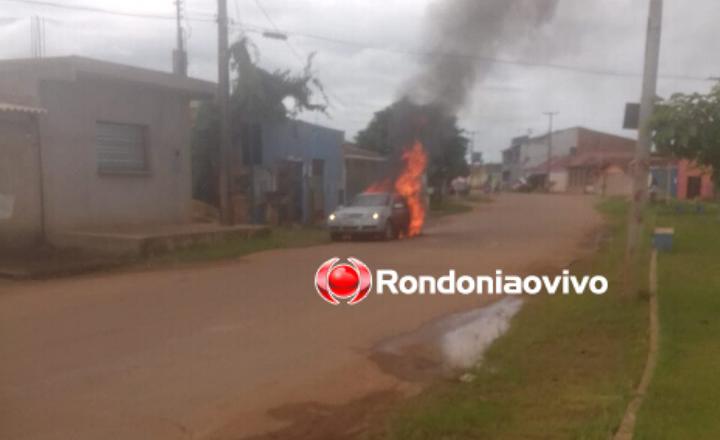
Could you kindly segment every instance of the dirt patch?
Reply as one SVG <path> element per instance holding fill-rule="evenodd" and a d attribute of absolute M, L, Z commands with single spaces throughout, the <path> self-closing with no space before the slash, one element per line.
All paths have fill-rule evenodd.
<path fill-rule="evenodd" d="M 411 394 L 420 386 L 390 373 L 389 361 L 381 368 L 368 358 L 377 344 L 444 316 L 485 306 L 489 299 L 476 297 L 400 297 L 375 295 L 356 308 L 332 308 L 319 299 L 311 283 L 319 264 L 333 256 L 355 256 L 375 268 L 392 268 L 404 274 L 443 275 L 450 267 L 461 273 L 524 272 L 539 261 L 558 268 L 574 256 L 582 236 L 600 221 L 589 198 L 507 195 L 485 209 L 443 219 L 415 241 L 334 243 L 318 247 L 260 252 L 234 261 L 149 271 L 130 271 L 40 282 L 12 283 L 0 297 L 0 347 L 4 347 L 2 392 L 12 396 L 3 425 L 3 437 L 33 439 L 55 437 L 83 440 L 109 437 L 166 440 L 188 438 L 187 431 L 196 437 L 236 439 L 279 430 L 274 438 L 340 438 L 352 435 L 346 416 L 366 407 L 369 414 L 396 397 Z M 416 357 L 409 371 L 433 372 L 434 351 L 410 346 Z M 185 430 L 167 424 L 170 418 Z M 89 394 L 96 403 L 88 407 Z"/>
<path fill-rule="evenodd" d="M 47 247 L 42 247 L 21 252 L 0 254 L 0 278 L 6 278 L 19 280 L 38 279 L 45 279 L 77 275 L 120 267 L 129 263 L 129 261 L 116 258 L 105 257 L 77 250 L 63 250 Z"/>
<path fill-rule="evenodd" d="M 288 424 L 286 428 L 270 433 L 247 437 L 211 437 L 211 440 L 229 440 L 233 439 L 252 440 L 303 440 L 354 439 L 370 429 L 369 422 L 375 419 L 403 397 L 403 393 L 396 391 L 384 391 L 374 393 L 360 399 L 354 400 L 342 405 L 328 405 L 315 402 L 300 403 L 282 406 L 269 411 L 271 416 Z"/>

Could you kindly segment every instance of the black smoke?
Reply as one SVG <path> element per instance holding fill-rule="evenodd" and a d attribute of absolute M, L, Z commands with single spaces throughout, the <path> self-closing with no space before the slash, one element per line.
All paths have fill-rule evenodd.
<path fill-rule="evenodd" d="M 492 58 L 497 56 L 505 49 L 530 48 L 538 30 L 555 16 L 558 0 L 437 0 L 428 8 L 425 50 L 422 62 L 422 71 L 405 86 L 404 95 L 418 103 L 439 105 L 449 114 L 456 114 L 466 103 L 475 85 L 483 80 L 492 68 Z"/>

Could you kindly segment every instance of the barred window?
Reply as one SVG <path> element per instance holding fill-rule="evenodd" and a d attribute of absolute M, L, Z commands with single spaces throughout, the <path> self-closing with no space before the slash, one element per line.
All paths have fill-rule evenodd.
<path fill-rule="evenodd" d="M 96 139 L 98 170 L 102 172 L 117 173 L 135 173 L 148 171 L 146 144 L 146 127 L 141 125 L 106 122 L 96 122 Z"/>

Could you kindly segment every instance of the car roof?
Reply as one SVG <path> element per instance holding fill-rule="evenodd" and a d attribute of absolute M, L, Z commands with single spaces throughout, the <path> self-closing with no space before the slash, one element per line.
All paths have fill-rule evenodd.
<path fill-rule="evenodd" d="M 386 192 L 363 192 L 365 193 L 361 193 L 358 195 L 365 196 L 386 196 L 391 195 L 394 193 Z"/>

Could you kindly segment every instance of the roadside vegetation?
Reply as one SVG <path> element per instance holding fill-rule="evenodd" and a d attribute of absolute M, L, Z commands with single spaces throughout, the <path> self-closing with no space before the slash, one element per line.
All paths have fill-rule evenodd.
<path fill-rule="evenodd" d="M 720 333 L 720 222 L 717 206 L 708 208 L 699 214 L 693 205 L 685 205 L 682 213 L 670 208 L 659 208 L 655 219 L 658 226 L 675 228 L 674 250 L 668 253 L 660 253 L 658 262 L 660 337 L 660 350 L 658 364 L 654 377 L 639 413 L 635 438 L 644 440 L 669 439 L 720 439 L 720 343 L 717 338 Z"/>
<path fill-rule="evenodd" d="M 271 230 L 268 235 L 249 238 L 239 238 L 211 244 L 196 246 L 146 258 L 144 262 L 150 265 L 156 265 L 174 263 L 184 263 L 207 262 L 237 258 L 254 253 L 276 249 L 298 248 L 330 243 L 329 235 L 326 229 L 318 227 L 305 227 L 299 228 L 279 227 Z"/>
<path fill-rule="evenodd" d="M 430 205 L 430 217 L 440 217 L 450 215 L 466 213 L 472 211 L 473 207 L 470 205 L 462 201 L 449 198 L 444 198 L 441 200 L 431 200 Z"/>
<path fill-rule="evenodd" d="M 599 206 L 609 222 L 607 233 L 597 253 L 573 266 L 573 272 L 604 274 L 610 281 L 610 292 L 603 296 L 540 296 L 529 301 L 513 321 L 511 330 L 497 341 L 486 354 L 485 360 L 472 372 L 475 378 L 471 383 L 456 382 L 439 384 L 394 410 L 368 439 L 457 439 L 480 438 L 505 439 L 529 438 L 578 439 L 608 439 L 617 428 L 643 369 L 647 353 L 648 296 L 623 294 L 621 286 L 627 204 L 618 200 L 610 200 Z M 649 253 L 649 239 L 641 247 L 645 264 L 635 268 L 637 280 L 647 280 L 647 264 Z"/>

